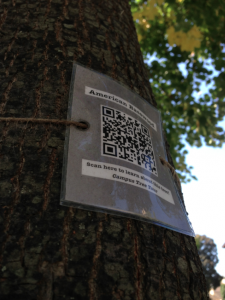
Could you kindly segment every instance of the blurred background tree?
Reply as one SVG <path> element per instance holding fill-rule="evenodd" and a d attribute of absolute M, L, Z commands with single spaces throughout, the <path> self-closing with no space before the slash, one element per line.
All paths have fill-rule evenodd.
<path fill-rule="evenodd" d="M 206 278 L 207 286 L 207 287 L 209 291 L 212 285 L 215 290 L 217 288 L 216 287 L 220 286 L 220 283 L 223 278 L 222 276 L 218 274 L 215 268 L 218 262 L 219 262 L 217 254 L 217 247 L 213 240 L 214 239 L 209 238 L 204 235 L 196 235 L 195 240 L 198 251 L 202 264 L 204 274 Z"/>
<path fill-rule="evenodd" d="M 225 140 L 224 130 L 217 123 L 223 119 L 225 112 L 225 93 L 224 84 L 225 78 L 224 67 L 225 53 L 224 49 L 225 41 L 224 31 L 225 23 L 225 2 L 220 0 L 150 0 L 146 1 L 140 0 L 131 0 L 130 2 L 141 48 L 145 59 L 152 88 L 162 115 L 164 129 L 170 146 L 170 151 L 181 180 L 185 182 L 196 179 L 191 172 L 192 168 L 185 163 L 186 152 L 184 140 L 192 146 L 202 147 L 202 142 L 211 147 L 221 147 Z M 201 96 L 201 85 L 203 81 L 209 92 Z M 147 63 L 150 57 L 154 57 L 152 63 Z M 185 76 L 181 69 L 185 70 Z M 214 67 L 215 72 L 211 72 Z"/>
<path fill-rule="evenodd" d="M 221 289 L 219 290 L 221 290 L 222 300 L 225 300 L 225 278 L 223 278 L 220 285 Z M 225 248 L 225 242 L 222 247 L 223 248 Z"/>
<path fill-rule="evenodd" d="M 225 300 L 225 278 L 221 281 L 220 287 L 221 297 L 222 295 L 222 300 Z"/>

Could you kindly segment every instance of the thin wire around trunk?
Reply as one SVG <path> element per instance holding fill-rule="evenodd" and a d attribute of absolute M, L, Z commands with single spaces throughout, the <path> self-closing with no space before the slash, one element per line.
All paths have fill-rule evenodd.
<path fill-rule="evenodd" d="M 5 117 L 0 117 L 0 122 L 8 122 L 25 123 L 47 123 L 58 124 L 67 125 L 67 126 L 71 125 L 85 129 L 88 128 L 88 125 L 84 123 L 73 121 L 68 120 L 50 119 L 45 119 L 27 118 L 23 118 Z"/>

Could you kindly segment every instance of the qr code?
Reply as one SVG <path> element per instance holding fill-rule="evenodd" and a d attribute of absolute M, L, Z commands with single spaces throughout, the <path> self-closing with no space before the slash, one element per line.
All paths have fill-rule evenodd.
<path fill-rule="evenodd" d="M 118 158 L 128 162 L 132 163 L 141 167 L 149 171 L 158 177 L 154 153 L 151 139 L 149 130 L 140 122 L 129 115 L 116 109 L 109 107 L 105 106 L 101 106 L 102 114 L 101 113 L 102 123 L 102 155 L 107 156 Z"/>

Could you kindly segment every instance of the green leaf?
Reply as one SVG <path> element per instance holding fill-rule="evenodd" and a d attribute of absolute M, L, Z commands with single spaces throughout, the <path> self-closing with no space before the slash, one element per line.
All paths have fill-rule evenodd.
<path fill-rule="evenodd" d="M 182 141 L 184 139 L 192 146 L 202 147 L 201 139 L 210 146 L 219 147 L 225 142 L 225 136 L 223 130 L 218 126 L 218 122 L 222 120 L 225 114 L 225 90 L 224 86 L 225 78 L 224 68 L 225 54 L 221 43 L 224 43 L 224 25 L 225 3 L 218 0 L 198 1 L 186 0 L 179 2 L 172 0 L 168 0 L 162 7 L 162 12 L 152 20 L 145 20 L 151 27 L 147 29 L 135 22 L 138 33 L 142 37 L 140 44 L 143 55 L 146 60 L 155 53 L 156 59 L 147 66 L 148 73 L 154 95 L 158 104 L 158 108 L 161 112 L 163 120 L 163 125 L 170 148 L 171 154 L 180 177 L 183 183 L 195 178 L 185 160 L 187 153 L 181 150 L 184 148 Z M 179 31 L 187 33 L 194 25 L 200 29 L 202 36 L 200 47 L 195 49 L 193 53 L 189 51 L 182 51 L 182 47 L 178 45 L 170 46 L 168 42 L 167 30 L 171 25 Z M 213 85 L 207 94 L 196 100 L 192 95 L 194 91 L 197 90 L 203 80 L 207 84 L 213 83 Z M 216 74 L 212 73 L 204 63 L 209 57 L 213 66 L 220 71 Z M 134 8 L 136 12 L 141 11 L 139 6 L 143 5 L 144 1 L 131 1 L 132 9 Z M 185 64 L 187 73 L 184 77 L 179 68 L 180 63 Z"/>

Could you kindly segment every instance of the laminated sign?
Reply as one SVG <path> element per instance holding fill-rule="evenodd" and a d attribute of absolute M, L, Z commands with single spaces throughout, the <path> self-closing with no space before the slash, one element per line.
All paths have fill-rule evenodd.
<path fill-rule="evenodd" d="M 91 210 L 109 213 L 150 222 L 194 237 L 194 233 L 168 167 L 160 162 L 160 158 L 167 159 L 162 132 L 161 117 L 159 111 L 134 92 L 109 77 L 74 63 L 70 92 L 68 119 L 89 124 L 88 128 L 84 130 L 71 126 L 67 130 L 64 153 L 62 188 L 61 195 L 61 204 Z"/>

